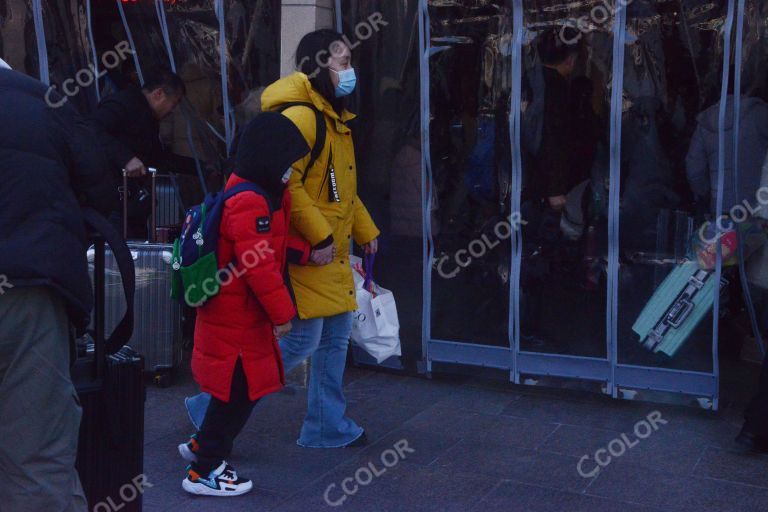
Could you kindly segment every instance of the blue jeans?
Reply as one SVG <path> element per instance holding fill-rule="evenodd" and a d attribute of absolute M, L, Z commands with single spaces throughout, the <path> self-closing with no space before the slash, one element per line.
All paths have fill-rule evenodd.
<path fill-rule="evenodd" d="M 279 342 L 281 350 L 283 363 L 286 374 L 294 369 L 303 361 L 311 356 L 310 380 L 308 391 L 308 410 L 297 444 L 304 447 L 323 448 L 331 448 L 342 447 L 353 442 L 363 434 L 363 429 L 345 415 L 346 407 L 346 400 L 343 393 L 343 377 L 352 325 L 352 313 L 345 313 L 330 317 L 305 320 L 296 319 L 291 332 Z M 210 401 L 210 395 L 203 393 L 185 400 L 192 423 L 199 429 Z"/>

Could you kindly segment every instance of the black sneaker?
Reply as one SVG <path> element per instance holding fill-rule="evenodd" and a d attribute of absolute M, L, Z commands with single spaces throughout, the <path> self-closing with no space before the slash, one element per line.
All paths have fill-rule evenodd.
<path fill-rule="evenodd" d="M 191 494 L 205 496 L 217 496 L 222 497 L 239 496 L 247 493 L 252 490 L 253 485 L 250 480 L 239 477 L 233 467 L 228 464 L 224 461 L 219 467 L 212 471 L 205 478 L 196 472 L 189 465 L 187 468 L 187 476 L 183 481 L 182 486 L 184 490 Z"/>
<path fill-rule="evenodd" d="M 757 435 L 749 431 L 745 428 L 743 428 L 735 440 L 738 450 L 744 453 L 768 453 L 768 440 Z"/>

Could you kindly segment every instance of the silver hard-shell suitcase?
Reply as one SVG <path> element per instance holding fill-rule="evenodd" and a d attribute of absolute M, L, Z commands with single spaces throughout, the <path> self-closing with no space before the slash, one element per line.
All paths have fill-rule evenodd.
<path fill-rule="evenodd" d="M 172 270 L 171 264 L 172 244 L 158 243 L 153 240 L 143 242 L 139 241 L 129 241 L 128 246 L 134 261 L 136 277 L 136 290 L 134 304 L 135 318 L 133 335 L 128 345 L 145 358 L 145 371 L 154 372 L 157 384 L 164 385 L 170 384 L 170 371 L 180 365 L 182 360 L 182 316 L 181 305 L 170 297 Z M 108 251 L 106 264 L 107 270 L 107 282 L 105 319 L 108 327 L 120 320 L 125 309 L 119 273 L 112 255 Z M 156 170 L 150 168 L 152 183 L 152 213 L 150 219 L 150 238 L 154 239 L 157 231 L 157 193 Z M 123 193 L 124 223 L 124 234 L 127 234 L 127 199 Z M 123 182 L 123 190 L 127 190 L 127 178 L 124 171 Z"/>
<path fill-rule="evenodd" d="M 145 371 L 154 372 L 157 383 L 163 385 L 170 383 L 170 371 L 180 365 L 182 360 L 182 345 L 181 306 L 170 298 L 171 260 L 172 246 L 165 244 L 129 242 L 128 246 L 134 261 L 136 276 L 136 290 L 134 304 L 134 331 L 128 345 L 144 357 Z M 125 300 L 123 296 L 120 275 L 111 251 L 106 252 L 106 265 L 105 322 L 108 329 L 113 329 L 125 313 Z"/>

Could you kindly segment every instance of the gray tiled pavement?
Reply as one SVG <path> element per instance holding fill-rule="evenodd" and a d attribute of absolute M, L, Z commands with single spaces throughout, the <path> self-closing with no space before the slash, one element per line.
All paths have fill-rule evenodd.
<path fill-rule="evenodd" d="M 294 442 L 307 405 L 304 390 L 270 396 L 257 407 L 245 431 L 237 441 L 231 462 L 240 473 L 254 480 L 255 491 L 241 498 L 218 499 L 189 497 L 180 488 L 184 465 L 175 448 L 191 431 L 183 406 L 183 397 L 196 391 L 188 374 L 169 389 L 149 388 L 146 412 L 145 474 L 153 486 L 146 491 L 144 509 L 149 512 L 178 511 L 373 512 L 467 511 L 472 512 L 537 512 L 768 511 L 768 456 L 744 456 L 732 451 L 731 439 L 738 433 L 745 392 L 725 393 L 723 410 L 716 414 L 692 408 L 636 402 L 615 401 L 595 395 L 507 385 L 456 377 L 428 380 L 350 368 L 345 379 L 350 415 L 366 428 L 371 442 L 367 448 L 331 450 L 301 449 Z M 668 423 L 592 478 L 582 478 L 576 469 L 580 458 L 604 447 L 623 433 L 631 433 L 635 424 L 657 409 Z M 326 505 L 323 493 L 334 483 L 332 499 L 341 498 L 340 484 L 370 463 L 382 474 L 336 507 Z M 382 455 L 402 439 L 415 451 L 389 470 L 383 465 Z"/>

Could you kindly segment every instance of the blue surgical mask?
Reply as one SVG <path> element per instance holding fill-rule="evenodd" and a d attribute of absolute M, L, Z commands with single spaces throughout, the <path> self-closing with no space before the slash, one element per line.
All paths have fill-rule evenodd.
<path fill-rule="evenodd" d="M 339 72 L 331 69 L 331 70 L 339 76 L 339 83 L 336 88 L 335 93 L 337 98 L 348 96 L 355 90 L 357 80 L 354 68 L 350 68 Z"/>

